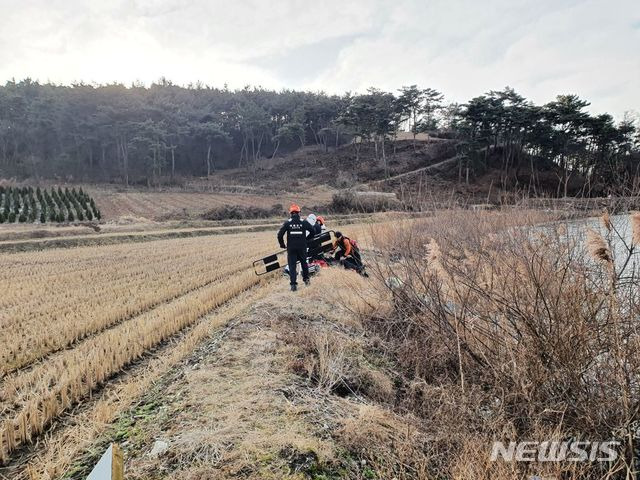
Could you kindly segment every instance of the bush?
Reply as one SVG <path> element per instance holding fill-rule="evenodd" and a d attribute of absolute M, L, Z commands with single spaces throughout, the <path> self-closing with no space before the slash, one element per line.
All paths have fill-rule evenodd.
<path fill-rule="evenodd" d="M 224 220 L 235 219 L 239 220 L 246 219 L 268 218 L 284 215 L 284 207 L 280 204 L 275 204 L 270 209 L 258 207 L 246 207 L 235 205 L 227 205 L 210 210 L 202 215 L 202 218 L 208 220 Z"/>
<path fill-rule="evenodd" d="M 329 210 L 335 213 L 373 213 L 377 212 L 402 209 L 402 204 L 393 193 L 375 192 L 359 192 L 352 190 L 344 190 L 335 193 L 329 206 Z"/>
<path fill-rule="evenodd" d="M 452 478 L 480 478 L 475 472 L 485 472 L 483 478 L 523 478 L 531 473 L 532 465 L 514 463 L 509 477 L 497 475 L 501 462 L 491 462 L 470 453 L 494 440 L 561 440 L 566 438 L 597 440 L 616 438 L 627 444 L 640 399 L 639 317 L 639 281 L 633 262 L 625 262 L 634 254 L 614 239 L 616 234 L 607 218 L 603 219 L 605 237 L 596 231 L 589 234 L 586 247 L 582 237 L 558 226 L 541 229 L 522 214 L 450 213 L 378 236 L 376 248 L 390 255 L 376 267 L 380 279 L 396 279 L 385 283 L 388 310 L 366 320 L 368 327 L 388 341 L 403 372 L 406 387 L 400 404 L 423 418 L 446 463 L 430 476 Z M 628 473 L 636 443 L 621 449 L 618 464 L 581 463 L 580 470 L 546 472 L 569 478 L 604 478 L 611 467 Z M 631 220 L 635 231 L 627 245 L 640 245 L 640 215 Z"/>

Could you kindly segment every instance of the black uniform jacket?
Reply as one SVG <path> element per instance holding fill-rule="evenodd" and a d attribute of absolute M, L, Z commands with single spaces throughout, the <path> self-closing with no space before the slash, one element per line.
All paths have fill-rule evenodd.
<path fill-rule="evenodd" d="M 277 235 L 278 241 L 281 247 L 285 249 L 284 240 L 285 233 L 287 237 L 286 246 L 287 250 L 300 249 L 306 249 L 307 245 L 306 236 L 309 231 L 313 236 L 313 228 L 307 220 L 301 220 L 299 214 L 293 214 L 290 219 L 284 222 Z"/>

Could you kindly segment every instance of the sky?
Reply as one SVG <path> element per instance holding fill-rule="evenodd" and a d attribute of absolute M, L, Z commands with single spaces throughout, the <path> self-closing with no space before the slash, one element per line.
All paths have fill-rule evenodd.
<path fill-rule="evenodd" d="M 590 110 L 595 113 L 608 112 L 621 119 L 625 111 L 640 111 L 640 0 L 329 0 L 319 1 L 283 0 L 100 0 L 0 0 L 0 83 L 27 78 L 58 83 L 151 83 L 163 77 L 181 86 L 199 82 L 213 86 L 283 88 L 321 90 L 329 93 L 364 92 L 370 85 L 395 93 L 403 84 L 440 89 L 448 101 L 463 102 L 484 92 L 509 86 L 536 103 L 550 102 L 557 94 L 574 93 L 591 102 Z"/>

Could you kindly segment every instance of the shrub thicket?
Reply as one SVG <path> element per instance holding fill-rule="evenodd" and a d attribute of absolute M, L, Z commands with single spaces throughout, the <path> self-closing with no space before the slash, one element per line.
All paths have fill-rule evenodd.
<path fill-rule="evenodd" d="M 605 214 L 600 229 L 586 232 L 562 225 L 541 227 L 519 214 L 449 212 L 407 227 L 377 232 L 377 251 L 387 253 L 373 262 L 388 304 L 366 320 L 369 329 L 384 338 L 402 370 L 403 386 L 397 402 L 402 408 L 422 417 L 430 439 L 431 476 L 435 478 L 524 478 L 533 475 L 548 475 L 554 478 L 635 478 L 639 452 L 637 424 L 640 407 L 640 283 L 635 256 L 640 244 L 640 216 L 631 216 L 632 231 L 625 232 Z M 618 462 L 611 464 L 600 462 L 489 462 L 493 440 L 567 441 L 620 441 Z"/>
<path fill-rule="evenodd" d="M 252 219 L 278 217 L 283 215 L 285 210 L 281 204 L 275 204 L 271 208 L 253 207 L 246 207 L 235 205 L 227 205 L 215 208 L 203 214 L 203 218 L 207 220 L 231 220 Z M 96 218 L 100 219 L 99 212 L 96 210 Z"/>
<path fill-rule="evenodd" d="M 402 209 L 402 204 L 393 193 L 375 192 L 362 192 L 351 190 L 342 190 L 333 195 L 331 204 L 328 206 L 328 210 L 334 213 L 371 213 Z"/>

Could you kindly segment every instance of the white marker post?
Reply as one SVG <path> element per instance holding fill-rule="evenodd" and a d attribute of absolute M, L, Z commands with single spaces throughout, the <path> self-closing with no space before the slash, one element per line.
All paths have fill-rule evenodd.
<path fill-rule="evenodd" d="M 118 444 L 112 443 L 95 466 L 89 475 L 86 480 L 123 480 L 124 478 L 123 453 Z"/>

